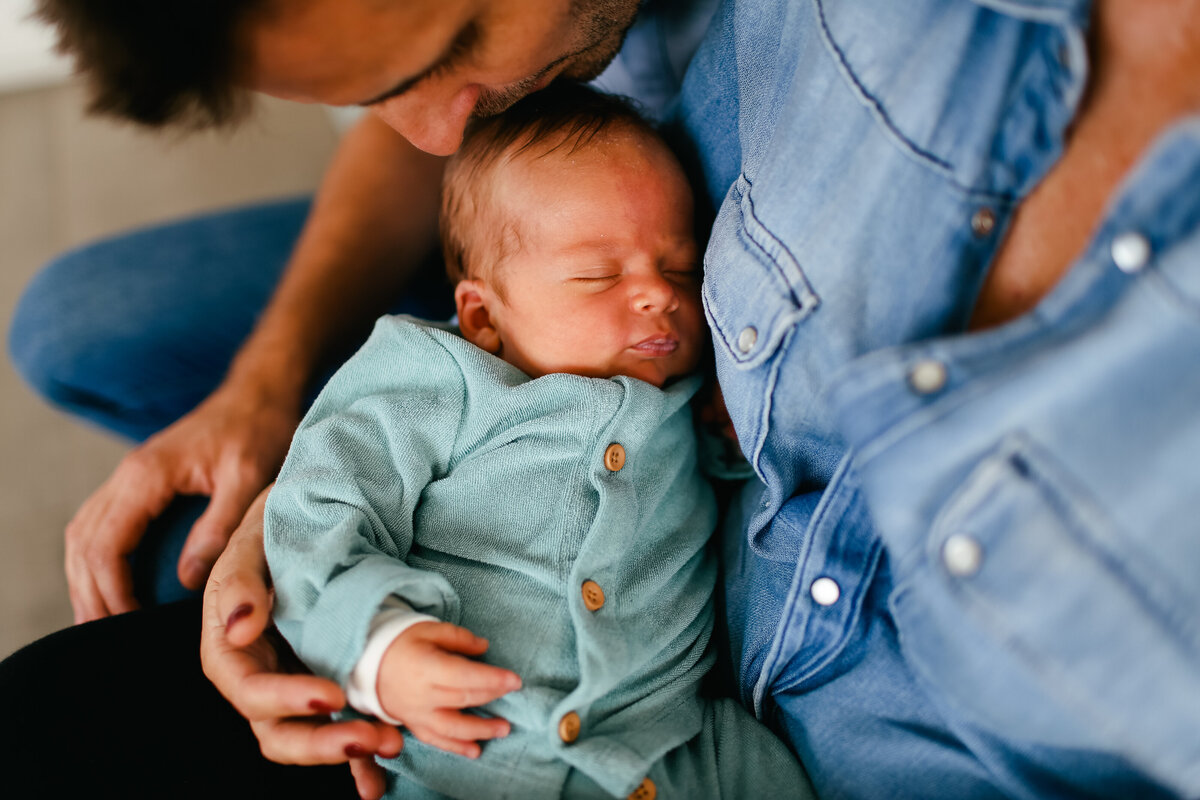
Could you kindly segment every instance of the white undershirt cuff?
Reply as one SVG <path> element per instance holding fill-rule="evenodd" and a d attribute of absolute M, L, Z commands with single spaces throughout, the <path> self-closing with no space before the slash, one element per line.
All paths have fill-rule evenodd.
<path fill-rule="evenodd" d="M 367 714 L 394 725 L 402 725 L 402 722 L 389 716 L 383 709 L 378 696 L 377 680 L 384 654 L 393 641 L 411 626 L 424 621 L 439 622 L 437 618 L 417 612 L 405 602 L 395 597 L 389 597 L 381 605 L 379 611 L 371 622 L 363 652 L 349 676 L 346 688 L 347 699 L 350 706 L 362 713 Z"/>

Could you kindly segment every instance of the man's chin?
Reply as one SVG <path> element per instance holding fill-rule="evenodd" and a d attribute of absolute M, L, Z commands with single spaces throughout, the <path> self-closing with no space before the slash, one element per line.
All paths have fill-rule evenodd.
<path fill-rule="evenodd" d="M 598 59 L 589 59 L 587 63 L 573 64 L 562 72 L 559 77 L 585 83 L 593 80 L 603 73 L 615 57 L 618 51 L 614 51 L 605 57 Z"/>
<path fill-rule="evenodd" d="M 634 5 L 635 13 L 626 20 L 612 20 L 618 27 L 585 51 L 562 72 L 560 76 L 583 82 L 591 81 L 600 75 L 609 66 L 620 50 L 636 16 L 636 5 Z"/>

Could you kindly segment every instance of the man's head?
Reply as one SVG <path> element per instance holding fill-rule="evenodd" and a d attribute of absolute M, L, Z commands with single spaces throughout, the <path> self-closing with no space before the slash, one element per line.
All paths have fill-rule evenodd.
<path fill-rule="evenodd" d="M 440 155 L 453 152 L 470 117 L 492 115 L 559 76 L 578 79 L 594 78 L 614 56 L 637 11 L 638 0 L 205 0 L 139 1 L 39 0 L 41 16 L 59 26 L 61 48 L 77 55 L 80 69 L 93 80 L 94 107 L 155 125 L 182 118 L 201 123 L 221 122 L 236 116 L 239 86 L 294 100 L 367 107 L 421 149 Z"/>
<path fill-rule="evenodd" d="M 696 368 L 704 348 L 705 330 L 699 299 L 699 251 L 694 238 L 692 194 L 682 169 L 662 139 L 625 103 L 576 84 L 557 85 L 517 104 L 503 114 L 473 123 L 459 152 L 449 161 L 444 182 L 442 237 L 464 337 L 535 377 L 559 371 L 594 377 L 632 376 L 659 386 Z"/>
<path fill-rule="evenodd" d="M 225 123 L 237 118 L 246 110 L 245 96 L 235 91 L 237 72 L 238 33 L 249 15 L 268 0 L 182 0 L 178 2 L 123 0 L 96 3 L 89 0 L 37 0 L 37 16 L 57 28 L 59 50 L 74 57 L 76 72 L 86 76 L 91 93 L 91 110 L 154 126 L 177 122 L 199 126 Z"/>

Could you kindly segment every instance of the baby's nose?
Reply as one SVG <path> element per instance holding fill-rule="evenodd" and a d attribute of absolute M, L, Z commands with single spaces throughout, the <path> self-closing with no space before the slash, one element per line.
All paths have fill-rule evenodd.
<path fill-rule="evenodd" d="M 661 276 L 655 276 L 641 281 L 635 291 L 632 299 L 635 308 L 640 311 L 647 312 L 670 312 L 678 306 L 678 297 L 672 284 Z"/>

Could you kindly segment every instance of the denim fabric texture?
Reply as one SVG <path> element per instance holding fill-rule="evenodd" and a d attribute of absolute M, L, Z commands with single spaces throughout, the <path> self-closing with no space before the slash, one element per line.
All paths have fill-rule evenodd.
<path fill-rule="evenodd" d="M 1088 79 L 1087 0 L 725 0 L 685 76 L 677 121 L 697 159 L 702 187 L 718 215 L 706 260 L 705 298 L 725 397 L 756 478 L 747 485 L 724 524 L 727 622 L 742 698 L 797 748 L 823 798 L 1200 797 L 1200 635 L 1197 626 L 1200 531 L 1188 501 L 1200 496 L 1197 341 L 1200 335 L 1199 122 L 1182 122 L 1148 153 L 1108 208 L 1087 251 L 1034 311 L 994 331 L 963 333 L 981 283 L 1017 204 L 1056 161 Z M 166 247 L 134 248 L 130 257 L 42 277 L 22 301 L 9 345 L 23 375 L 54 399 L 61 383 L 88 401 L 76 412 L 140 439 L 190 407 L 161 415 L 163 392 L 151 392 L 149 423 L 108 411 L 112 362 L 155 373 L 133 331 L 106 340 L 114 354 L 49 371 L 41 365 L 94 339 L 91 317 L 138 320 L 153 342 L 163 315 L 126 306 L 141 291 L 109 292 L 109 269 L 145 268 L 151 251 L 177 259 L 203 242 L 180 227 Z M 177 280 L 189 300 L 197 284 L 283 262 L 293 240 L 282 236 L 266 258 L 241 242 L 221 264 L 197 263 Z M 1131 233 L 1146 246 L 1146 262 L 1126 272 L 1112 255 Z M 230 287 L 200 317 L 206 332 L 235 300 Z M 818 578 L 834 581 L 839 596 L 826 606 L 812 599 Z M 976 234 L 970 220 L 986 208 L 995 225 Z M 631 33 L 628 43 L 655 44 L 652 35 Z M 62 347 L 32 345 L 52 332 Z M 205 379 L 214 387 L 226 361 Z"/>
<path fill-rule="evenodd" d="M 675 111 L 686 70 L 704 35 L 718 4 L 718 0 L 643 0 L 634 24 L 627 33 L 620 50 L 612 61 L 592 83 L 598 89 L 632 99 L 647 118 L 659 122 Z"/>
<path fill-rule="evenodd" d="M 273 291 L 307 215 L 311 202 L 305 198 L 225 210 L 128 233 L 67 252 L 44 267 L 22 294 L 9 329 L 8 346 L 13 365 L 30 386 L 56 406 L 92 424 L 139 443 L 184 415 L 215 389 Z M 208 503 L 205 497 L 180 497 L 151 525 L 133 558 L 135 594 L 144 605 L 164 603 L 199 594 L 185 589 L 177 579 L 176 564 L 187 534 Z M 454 311 L 443 281 L 431 280 L 397 301 L 393 311 L 446 318 Z"/>
<path fill-rule="evenodd" d="M 855 0 L 724 2 L 687 74 L 678 122 L 701 156 L 701 179 L 718 214 L 705 258 L 704 302 L 714 337 L 718 376 L 744 452 L 757 473 L 725 526 L 727 624 L 743 699 L 797 748 L 822 798 L 1129 797 L 1200 796 L 1200 532 L 1193 507 L 1200 496 L 1200 229 L 1200 119 L 1181 122 L 1154 145 L 1115 196 L 1086 252 L 1035 310 L 999 328 L 968 335 L 965 323 L 1015 207 L 1057 160 L 1088 78 L 1086 39 L 1091 5 L 1080 0 Z M 995 225 L 972 225 L 982 211 Z"/>
<path fill-rule="evenodd" d="M 57 406 L 97 426 L 140 442 L 189 411 L 215 388 L 275 286 L 310 206 L 307 198 L 220 212 L 124 234 L 64 254 L 45 267 L 25 290 L 11 324 L 8 343 L 13 364 L 29 384 Z"/>
<path fill-rule="evenodd" d="M 302 422 L 266 505 L 265 545 L 276 594 L 275 618 L 279 630 L 313 671 L 343 683 L 362 654 L 369 626 L 384 600 L 395 595 L 416 610 L 466 628 L 491 642 L 483 660 L 520 674 L 522 688 L 482 707 L 512 723 L 510 736 L 488 742 L 479 760 L 466 760 L 410 738 L 402 754 L 384 764 L 399 776 L 389 796 L 407 797 L 410 781 L 448 797 L 561 797 L 572 768 L 583 773 L 611 796 L 626 797 L 655 767 L 688 797 L 719 797 L 717 742 L 758 753 L 758 770 L 729 765 L 744 781 L 731 796 L 810 796 L 803 771 L 786 746 L 741 707 L 727 702 L 714 731 L 711 704 L 699 696 L 700 681 L 710 667 L 716 556 L 707 545 L 716 520 L 715 497 L 700 473 L 689 403 L 702 378 L 686 377 L 663 390 L 631 378 L 596 379 L 557 373 L 533 379 L 450 332 L 399 318 L 384 318 L 360 352 L 332 377 Z M 560 738 L 559 722 L 568 712 L 577 715 L 582 730 L 573 742 Z M 663 757 L 701 735 L 709 741 L 661 764 Z M 614 470 L 606 458 L 614 443 L 622 448 L 623 464 Z M 588 581 L 602 589 L 603 603 L 586 604 Z"/>

